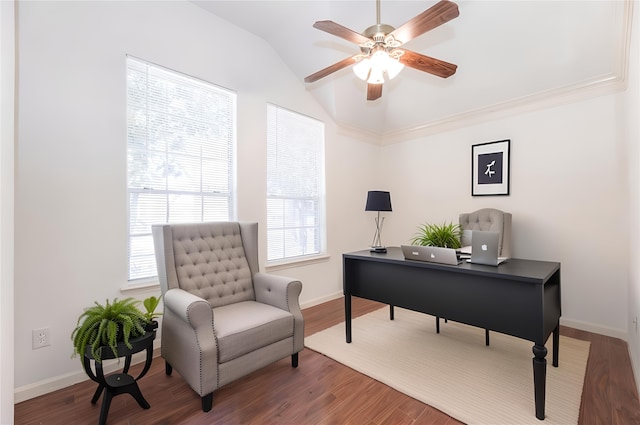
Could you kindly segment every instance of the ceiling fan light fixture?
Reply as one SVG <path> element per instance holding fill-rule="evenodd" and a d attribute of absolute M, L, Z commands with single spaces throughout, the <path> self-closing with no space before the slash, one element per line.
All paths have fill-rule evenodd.
<path fill-rule="evenodd" d="M 371 70 L 369 78 L 367 81 L 370 84 L 384 84 L 383 69 L 376 67 L 372 67 Z"/>
<path fill-rule="evenodd" d="M 362 80 L 366 81 L 370 84 L 384 84 L 384 73 L 386 73 L 389 79 L 393 79 L 404 68 L 403 64 L 399 62 L 397 58 L 390 56 L 385 50 L 381 49 L 374 52 L 370 58 L 363 58 L 353 66 L 353 70 L 356 76 Z"/>
<path fill-rule="evenodd" d="M 401 63 L 396 59 L 389 57 L 387 63 L 387 74 L 389 79 L 392 79 L 399 74 L 402 69 L 404 68 L 404 64 Z"/>
<path fill-rule="evenodd" d="M 372 68 L 382 68 L 386 67 L 387 59 L 388 61 L 388 56 L 387 52 L 383 49 L 380 48 L 374 52 L 371 57 L 371 64 Z"/>
<path fill-rule="evenodd" d="M 368 58 L 364 58 L 357 63 L 353 66 L 353 70 L 356 76 L 362 80 L 365 81 L 368 79 L 371 68 L 370 59 Z"/>

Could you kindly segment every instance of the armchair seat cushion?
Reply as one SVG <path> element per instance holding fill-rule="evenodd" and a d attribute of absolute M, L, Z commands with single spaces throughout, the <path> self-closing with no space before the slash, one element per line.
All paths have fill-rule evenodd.
<path fill-rule="evenodd" d="M 219 352 L 218 363 L 224 363 L 266 346 L 293 336 L 294 332 L 294 316 L 289 312 L 269 305 L 254 301 L 245 301 L 214 308 L 214 326 Z"/>

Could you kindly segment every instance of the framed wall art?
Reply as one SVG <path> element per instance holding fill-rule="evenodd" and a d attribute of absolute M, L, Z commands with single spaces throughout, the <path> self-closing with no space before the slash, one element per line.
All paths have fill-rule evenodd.
<path fill-rule="evenodd" d="M 509 195 L 510 165 L 510 140 L 498 141 L 472 145 L 472 196 L 501 195 Z"/>

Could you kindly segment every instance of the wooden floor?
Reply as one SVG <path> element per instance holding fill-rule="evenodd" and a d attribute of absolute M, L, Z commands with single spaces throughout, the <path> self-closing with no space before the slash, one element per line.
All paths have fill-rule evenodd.
<path fill-rule="evenodd" d="M 149 373 L 139 383 L 143 394 L 152 407 L 147 410 L 143 409 L 127 394 L 114 397 L 107 421 L 109 425 L 156 425 L 263 424 L 424 424 L 451 425 L 461 423 L 447 415 L 306 348 L 300 354 L 299 368 L 293 369 L 290 365 L 290 359 L 286 359 L 254 373 L 215 392 L 213 410 L 207 413 L 202 412 L 200 399 L 185 383 L 176 371 L 170 376 L 165 376 L 163 359 L 156 358 Z M 626 343 L 621 340 L 563 327 L 560 334 L 591 341 L 591 349 L 586 374 L 579 424 L 627 425 L 640 423 L 640 408 Z M 101 400 L 95 405 L 89 403 L 96 386 L 91 380 L 17 404 L 15 408 L 15 425 L 44 425 L 97 424 Z M 305 334 L 309 335 L 343 321 L 344 313 L 342 300 L 337 300 L 304 310 Z M 381 308 L 381 304 L 354 298 L 353 305 L 354 317 Z M 131 372 L 136 372 L 140 366 L 133 366 Z"/>

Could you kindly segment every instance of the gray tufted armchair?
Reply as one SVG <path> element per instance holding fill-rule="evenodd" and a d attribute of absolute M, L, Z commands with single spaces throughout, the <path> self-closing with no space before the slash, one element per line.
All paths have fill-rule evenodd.
<path fill-rule="evenodd" d="M 166 363 L 166 374 L 170 375 L 174 367 L 202 399 L 202 408 L 205 412 L 212 409 L 213 391 L 262 367 L 290 356 L 293 368 L 298 366 L 298 354 L 304 347 L 304 325 L 298 299 L 302 289 L 301 281 L 259 272 L 258 255 L 258 223 L 213 222 L 206 223 L 153 225 L 152 229 L 159 277 L 164 303 L 161 338 L 161 353 Z"/>
<path fill-rule="evenodd" d="M 463 231 L 462 246 L 470 246 L 471 242 L 469 234 L 466 230 L 496 231 L 500 233 L 498 252 L 500 257 L 511 257 L 511 229 L 512 217 L 511 213 L 504 212 L 500 210 L 489 208 L 484 208 L 471 213 L 463 213 L 459 215 L 459 223 Z"/>

